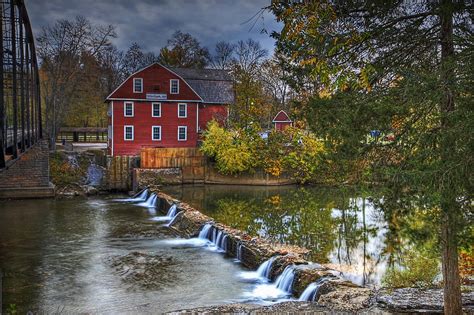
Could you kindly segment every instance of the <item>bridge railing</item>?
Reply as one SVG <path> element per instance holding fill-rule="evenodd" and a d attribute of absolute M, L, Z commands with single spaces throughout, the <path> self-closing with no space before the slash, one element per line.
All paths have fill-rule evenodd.
<path fill-rule="evenodd" d="M 14 160 L 42 138 L 40 89 L 37 58 L 31 26 L 25 5 L 23 0 L 0 0 L 0 12 L 1 16 L 0 31 L 0 150 L 0 169 L 5 168 L 9 160 Z"/>

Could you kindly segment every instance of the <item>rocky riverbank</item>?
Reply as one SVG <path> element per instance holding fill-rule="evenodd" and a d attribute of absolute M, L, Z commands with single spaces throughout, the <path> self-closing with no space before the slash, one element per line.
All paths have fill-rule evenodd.
<path fill-rule="evenodd" d="M 173 203 L 177 205 L 178 213 L 170 227 L 180 234 L 186 237 L 197 237 L 204 225 L 209 224 L 210 235 L 218 240 L 225 249 L 226 255 L 238 258 L 244 266 L 254 270 L 264 262 L 272 257 L 272 261 L 268 276 L 273 282 L 289 265 L 293 270 L 294 276 L 292 288 L 292 293 L 297 299 L 309 285 L 318 282 L 318 289 L 315 294 L 313 302 L 295 301 L 266 306 L 247 304 L 232 304 L 178 311 L 174 313 L 190 314 L 199 313 L 227 313 L 254 314 L 276 312 L 318 313 L 339 312 L 360 313 L 435 312 L 442 312 L 442 290 L 426 290 L 409 288 L 392 290 L 375 290 L 357 285 L 341 277 L 340 272 L 318 264 L 309 263 L 306 259 L 309 253 L 309 249 L 293 246 L 285 246 L 271 243 L 257 237 L 253 237 L 242 231 L 234 229 L 217 222 L 188 205 L 159 191 L 155 191 L 160 200 L 159 209 L 165 213 Z M 466 313 L 474 312 L 474 294 L 471 290 L 463 294 L 463 302 Z"/>

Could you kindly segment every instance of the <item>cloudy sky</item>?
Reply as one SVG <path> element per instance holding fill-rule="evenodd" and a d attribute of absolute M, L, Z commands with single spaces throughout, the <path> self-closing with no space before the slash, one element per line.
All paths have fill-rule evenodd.
<path fill-rule="evenodd" d="M 250 37 L 258 41 L 272 53 L 274 42 L 269 35 L 272 30 L 279 30 L 280 26 L 274 19 L 272 15 L 266 12 L 258 18 L 254 17 L 261 9 L 269 4 L 271 0 L 25 0 L 35 35 L 37 36 L 43 26 L 50 24 L 59 19 L 72 19 L 78 15 L 82 15 L 94 23 L 115 25 L 118 37 L 114 40 L 114 44 L 122 50 L 126 50 L 132 42 L 137 42 L 144 50 L 158 53 L 159 49 L 164 46 L 175 30 L 180 30 L 191 34 L 212 51 L 216 42 L 223 40 L 233 42 Z M 268 34 L 262 33 L 262 29 L 266 30 Z"/>

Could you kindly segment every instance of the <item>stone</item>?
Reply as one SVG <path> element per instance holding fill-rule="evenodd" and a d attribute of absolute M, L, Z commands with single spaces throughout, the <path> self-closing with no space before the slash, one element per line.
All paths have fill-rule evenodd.
<path fill-rule="evenodd" d="M 400 312 L 442 312 L 443 308 L 443 289 L 429 289 L 407 288 L 398 288 L 400 289 L 386 290 L 388 289 L 380 290 L 377 295 L 376 300 L 379 307 L 387 309 L 391 311 Z M 462 301 L 464 310 L 468 313 L 474 313 L 474 291 L 470 289 L 470 291 L 462 293 Z"/>

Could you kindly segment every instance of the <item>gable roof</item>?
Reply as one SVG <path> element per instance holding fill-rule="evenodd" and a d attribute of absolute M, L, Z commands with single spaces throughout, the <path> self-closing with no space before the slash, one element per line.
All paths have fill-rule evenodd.
<path fill-rule="evenodd" d="M 212 103 L 231 104 L 235 102 L 233 82 L 227 70 L 207 69 L 177 68 L 169 68 L 169 70 L 175 73 L 186 81 L 199 96 L 207 103 Z"/>
<path fill-rule="evenodd" d="M 284 110 L 280 110 L 275 117 L 274 117 L 272 122 L 292 122 L 288 115 Z"/>

